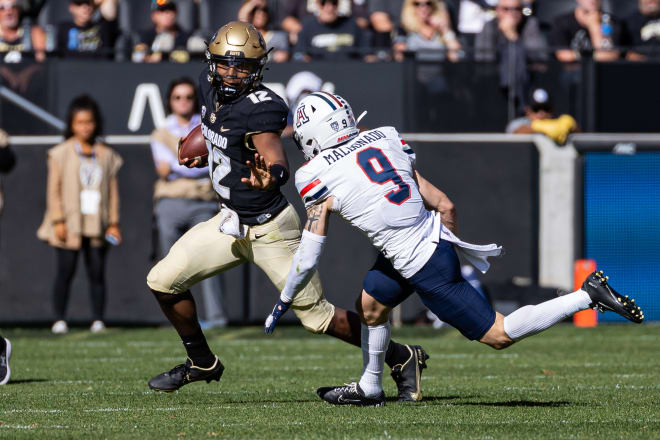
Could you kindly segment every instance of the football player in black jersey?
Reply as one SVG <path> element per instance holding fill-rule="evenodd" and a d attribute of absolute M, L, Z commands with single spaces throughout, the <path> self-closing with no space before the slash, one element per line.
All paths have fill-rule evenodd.
<path fill-rule="evenodd" d="M 192 228 L 175 243 L 166 257 L 149 272 L 147 282 L 164 313 L 176 329 L 184 344 L 188 357 L 185 363 L 151 379 L 148 384 L 154 390 L 171 392 L 190 382 L 219 380 L 224 368 L 217 356 L 213 354 L 198 323 L 195 303 L 189 289 L 195 283 L 247 261 L 253 262 L 266 273 L 279 290 L 283 289 L 293 256 L 301 238 L 299 217 L 279 189 L 289 178 L 288 162 L 281 143 L 280 134 L 287 124 L 288 107 L 281 98 L 261 83 L 267 52 L 263 38 L 252 25 L 240 22 L 230 22 L 218 30 L 211 40 L 206 55 L 209 69 L 200 76 L 202 130 L 209 150 L 208 163 L 212 183 L 222 202 L 222 209 L 215 217 Z M 307 286 L 296 298 L 291 307 L 308 331 L 332 335 L 360 348 L 361 324 L 357 314 L 335 307 L 324 298 L 318 274 L 314 274 Z M 421 347 L 390 342 L 386 359 L 399 390 L 399 400 L 421 400 L 419 377 L 428 357 Z M 187 166 L 207 166 L 199 161 L 183 159 Z"/>

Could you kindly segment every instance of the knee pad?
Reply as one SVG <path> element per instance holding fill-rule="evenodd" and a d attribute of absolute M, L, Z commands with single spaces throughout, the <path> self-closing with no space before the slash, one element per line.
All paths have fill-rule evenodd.
<path fill-rule="evenodd" d="M 318 334 L 325 333 L 334 315 L 335 307 L 324 298 L 315 303 L 299 307 L 291 306 L 294 312 L 301 322 L 303 326 L 307 331 Z"/>

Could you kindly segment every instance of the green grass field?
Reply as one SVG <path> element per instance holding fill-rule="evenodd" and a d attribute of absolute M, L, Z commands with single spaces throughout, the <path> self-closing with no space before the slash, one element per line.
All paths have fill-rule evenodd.
<path fill-rule="evenodd" d="M 393 399 L 397 390 L 388 375 L 384 381 L 388 402 L 385 408 L 333 407 L 318 399 L 315 388 L 357 379 L 361 369 L 361 351 L 326 336 L 311 335 L 296 327 L 279 327 L 274 337 L 265 337 L 260 328 L 233 328 L 208 332 L 209 343 L 227 366 L 220 383 L 193 383 L 172 394 L 154 393 L 147 388 L 146 380 L 184 360 L 183 349 L 172 329 L 112 329 L 98 336 L 80 329 L 60 338 L 45 330 L 2 330 L 14 345 L 12 382 L 0 389 L 0 438 L 241 438 L 504 438 L 627 438 L 660 438 L 660 325 L 604 325 L 594 329 L 577 329 L 565 324 L 499 352 L 474 342 L 468 342 L 454 330 L 436 331 L 425 328 L 405 328 L 394 332 L 393 337 L 402 342 L 422 344 L 431 356 L 423 378 L 424 401 L 417 404 L 399 404 Z"/>

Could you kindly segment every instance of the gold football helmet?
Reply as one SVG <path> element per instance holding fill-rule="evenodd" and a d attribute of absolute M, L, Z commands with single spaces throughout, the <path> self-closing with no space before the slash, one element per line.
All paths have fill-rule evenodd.
<path fill-rule="evenodd" d="M 208 44 L 206 55 L 209 71 L 208 80 L 215 88 L 221 100 L 233 100 L 245 92 L 257 86 L 261 81 L 264 67 L 266 63 L 268 52 L 265 41 L 259 31 L 252 24 L 236 21 L 232 21 L 221 27 L 213 36 Z"/>

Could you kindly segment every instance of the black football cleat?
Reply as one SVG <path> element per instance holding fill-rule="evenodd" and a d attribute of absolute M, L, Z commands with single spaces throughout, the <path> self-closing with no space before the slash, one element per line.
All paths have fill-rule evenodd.
<path fill-rule="evenodd" d="M 426 361 L 429 357 L 421 346 L 411 345 L 404 345 L 410 351 L 410 356 L 404 363 L 395 365 L 392 369 L 391 375 L 397 386 L 398 390 L 398 401 L 422 401 L 421 382 L 422 369 L 427 368 Z"/>
<path fill-rule="evenodd" d="M 364 394 L 358 383 L 354 382 L 343 386 L 329 387 L 323 387 L 316 390 L 319 397 L 329 403 L 336 405 L 372 406 L 377 407 L 384 406 L 386 402 L 384 394 L 382 390 L 379 395 L 373 398 L 367 397 Z"/>
<path fill-rule="evenodd" d="M 8 383 L 11 376 L 11 372 L 9 362 L 11 357 L 12 349 L 11 343 L 8 339 L 4 339 L 5 345 L 4 349 L 0 353 L 0 385 L 4 385 Z"/>
<path fill-rule="evenodd" d="M 216 355 L 213 366 L 206 368 L 197 367 L 193 365 L 189 357 L 184 364 L 178 365 L 169 371 L 158 375 L 152 378 L 148 384 L 150 388 L 156 391 L 169 392 L 175 391 L 187 384 L 192 382 L 204 380 L 209 384 L 212 380 L 219 381 L 225 368 Z"/>
<path fill-rule="evenodd" d="M 598 271 L 589 275 L 582 286 L 582 290 L 588 293 L 592 301 L 591 307 L 603 312 L 607 310 L 612 311 L 635 323 L 641 323 L 645 317 L 640 307 L 636 305 L 634 299 L 629 299 L 628 295 L 622 296 L 611 287 L 608 283 L 609 276 L 604 276 L 603 271 Z"/>

